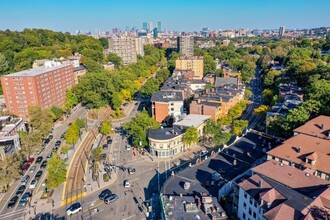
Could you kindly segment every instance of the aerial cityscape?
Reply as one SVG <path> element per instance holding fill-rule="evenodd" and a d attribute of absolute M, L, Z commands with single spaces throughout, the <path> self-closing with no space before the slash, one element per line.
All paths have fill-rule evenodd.
<path fill-rule="evenodd" d="M 28 0 L 24 1 L 2 1 L 0 12 L 0 190 L 0 220 L 58 220 L 63 219 L 168 220 L 330 220 L 330 2 L 320 0 L 278 1 L 243 0 L 139 1 L 46 1 Z"/>

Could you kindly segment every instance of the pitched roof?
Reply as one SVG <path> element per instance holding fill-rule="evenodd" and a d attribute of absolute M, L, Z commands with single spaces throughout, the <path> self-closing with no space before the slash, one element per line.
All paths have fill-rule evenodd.
<path fill-rule="evenodd" d="M 321 115 L 307 122 L 303 125 L 295 129 L 294 132 L 299 133 L 305 134 L 318 137 L 321 138 L 330 139 L 329 135 L 330 129 L 330 117 L 328 116 Z"/>
<path fill-rule="evenodd" d="M 323 187 L 325 189 L 330 182 L 328 181 L 312 175 L 306 175 L 306 172 L 300 170 L 292 166 L 289 166 L 273 160 L 269 160 L 264 163 L 256 167 L 252 168 L 253 173 L 261 174 L 270 178 L 280 183 L 298 191 L 305 195 L 313 192 L 314 191 Z"/>
<path fill-rule="evenodd" d="M 267 152 L 267 154 L 280 158 L 284 160 L 294 162 L 295 164 L 299 164 L 312 170 L 317 170 L 326 173 L 330 174 L 330 141 L 328 140 L 319 138 L 304 134 L 299 134 L 294 136 L 287 140 L 281 145 Z M 306 163 L 306 157 L 309 156 L 316 159 L 314 164 Z M 317 152 L 317 155 L 312 153 Z"/>
<path fill-rule="evenodd" d="M 264 214 L 264 217 L 268 220 L 282 220 L 284 219 L 297 220 L 302 217 L 302 214 L 291 207 L 283 203 L 281 203 L 281 204 L 270 210 Z"/>

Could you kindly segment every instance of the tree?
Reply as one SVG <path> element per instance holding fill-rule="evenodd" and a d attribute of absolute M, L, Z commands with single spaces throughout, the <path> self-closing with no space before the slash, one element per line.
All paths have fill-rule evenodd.
<path fill-rule="evenodd" d="M 35 152 L 36 150 L 40 149 L 42 140 L 42 136 L 40 132 L 39 131 L 35 131 L 29 132 L 21 131 L 19 134 L 21 143 L 22 151 L 23 155 L 27 156 L 29 158 L 31 154 Z"/>
<path fill-rule="evenodd" d="M 21 155 L 18 155 L 16 152 L 8 158 L 6 157 L 1 160 L 0 161 L 0 189 L 6 191 L 7 191 L 9 184 L 13 181 L 19 178 L 20 178 L 21 174 L 20 173 Z"/>
<path fill-rule="evenodd" d="M 76 124 L 79 129 L 79 130 L 86 127 L 86 120 L 82 118 L 77 118 L 79 119 L 76 119 L 74 123 Z"/>
<path fill-rule="evenodd" d="M 119 92 L 115 92 L 112 97 L 112 109 L 116 110 L 120 108 L 122 104 L 123 100 L 120 93 Z"/>
<path fill-rule="evenodd" d="M 133 98 L 132 97 L 130 91 L 126 90 L 127 89 L 122 89 L 120 92 L 122 99 L 129 101 Z"/>
<path fill-rule="evenodd" d="M 61 154 L 67 154 L 71 148 L 71 147 L 67 145 L 63 145 L 65 146 L 62 146 L 61 150 Z"/>
<path fill-rule="evenodd" d="M 118 69 L 120 69 L 122 65 L 122 61 L 121 56 L 120 58 L 117 54 L 113 53 L 110 52 L 107 57 L 107 61 L 110 62 L 114 63 L 115 67 Z"/>
<path fill-rule="evenodd" d="M 97 163 L 101 161 L 102 148 L 101 147 L 97 147 L 91 151 L 91 158 L 94 163 Z"/>
<path fill-rule="evenodd" d="M 216 65 L 213 57 L 207 54 L 203 56 L 204 60 L 204 74 L 211 73 L 209 72 L 214 72 L 216 69 Z"/>
<path fill-rule="evenodd" d="M 109 121 L 103 121 L 102 124 L 100 131 L 101 134 L 106 135 L 110 133 L 112 128 L 111 122 Z"/>
<path fill-rule="evenodd" d="M 147 146 L 148 144 L 147 139 L 147 135 L 146 130 L 151 129 L 157 128 L 160 126 L 158 122 L 153 118 L 150 117 L 147 111 L 143 110 L 143 111 L 139 113 L 130 121 L 124 124 L 123 127 L 126 131 L 130 139 L 132 139 L 133 145 L 141 147 Z"/>
<path fill-rule="evenodd" d="M 248 100 L 252 97 L 253 93 L 252 92 L 249 88 L 245 88 L 244 95 L 244 99 Z"/>
<path fill-rule="evenodd" d="M 79 138 L 80 131 L 79 127 L 75 124 L 73 124 L 69 126 L 67 131 L 65 135 L 64 135 L 66 142 L 66 143 L 71 144 L 75 144 L 78 140 L 78 136 Z"/>
<path fill-rule="evenodd" d="M 29 124 L 32 128 L 33 131 L 37 131 L 40 132 L 41 136 L 44 137 L 49 133 L 51 132 L 53 125 L 53 120 L 51 111 L 48 109 L 42 109 L 38 106 L 29 106 L 28 109 L 29 120 Z"/>
<path fill-rule="evenodd" d="M 246 120 L 235 120 L 233 124 L 233 133 L 238 136 L 239 135 L 241 135 L 243 131 L 248 125 L 248 121 Z"/>
<path fill-rule="evenodd" d="M 190 148 L 192 144 L 198 143 L 199 138 L 198 137 L 198 132 L 197 128 L 193 127 L 189 127 L 185 132 L 183 136 L 183 143 L 185 143 L 186 144 L 188 148 Z"/>
<path fill-rule="evenodd" d="M 256 115 L 265 116 L 266 114 L 270 109 L 269 107 L 265 105 L 262 105 L 258 107 L 259 108 L 254 109 L 254 113 L 252 114 Z"/>
<path fill-rule="evenodd" d="M 9 64 L 4 55 L 0 53 L 0 73 L 1 75 L 6 72 L 9 68 Z"/>
<path fill-rule="evenodd" d="M 56 106 L 54 106 L 50 109 L 54 116 L 53 120 L 55 121 L 60 118 L 63 114 L 64 113 L 62 109 Z"/>
<path fill-rule="evenodd" d="M 59 158 L 57 154 L 53 154 L 52 158 L 49 159 L 47 163 L 47 171 L 48 171 L 46 187 L 50 189 L 54 189 L 58 187 L 61 183 L 65 182 L 66 178 L 66 175 L 67 171 L 65 162 Z"/>
<path fill-rule="evenodd" d="M 68 89 L 66 93 L 66 107 L 69 109 L 71 109 L 79 103 L 79 101 L 77 96 L 73 91 L 72 89 Z"/>

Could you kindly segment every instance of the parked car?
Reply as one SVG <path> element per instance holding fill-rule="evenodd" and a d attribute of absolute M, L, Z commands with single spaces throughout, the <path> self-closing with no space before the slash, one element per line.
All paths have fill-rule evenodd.
<path fill-rule="evenodd" d="M 111 140 L 111 138 L 112 137 L 108 136 L 106 138 L 107 142 L 109 140 Z"/>
<path fill-rule="evenodd" d="M 67 215 L 69 216 L 73 214 L 77 213 L 82 210 L 81 204 L 79 203 L 75 203 L 71 205 L 66 211 Z"/>
<path fill-rule="evenodd" d="M 20 201 L 18 205 L 21 206 L 26 206 L 26 205 L 30 199 L 31 197 L 31 193 L 29 192 L 27 192 L 22 195 L 24 196 L 22 196 Z"/>
<path fill-rule="evenodd" d="M 34 179 L 33 179 L 30 184 L 29 188 L 32 189 L 34 189 L 36 186 L 38 182 L 38 180 Z"/>
<path fill-rule="evenodd" d="M 104 199 L 105 204 L 110 204 L 120 198 L 118 196 L 117 194 L 112 194 L 110 195 L 105 198 Z"/>
<path fill-rule="evenodd" d="M 61 145 L 61 141 L 59 140 L 55 142 L 55 146 L 59 147 Z"/>
<path fill-rule="evenodd" d="M 124 183 L 124 187 L 127 188 L 131 187 L 131 185 L 129 181 L 130 180 L 125 180 Z"/>
<path fill-rule="evenodd" d="M 54 146 L 52 150 L 54 152 L 56 152 L 58 150 L 58 146 Z"/>
<path fill-rule="evenodd" d="M 23 185 L 19 187 L 16 193 L 17 197 L 18 196 L 22 194 L 23 194 L 24 190 L 25 192 L 26 187 L 27 186 Z"/>
<path fill-rule="evenodd" d="M 45 139 L 43 143 L 46 145 L 50 142 L 50 139 L 46 138 L 48 139 Z"/>
<path fill-rule="evenodd" d="M 27 175 L 23 177 L 21 181 L 21 185 L 27 185 L 25 184 L 29 181 L 30 177 L 31 176 Z"/>
<path fill-rule="evenodd" d="M 37 157 L 36 162 L 36 164 L 40 164 L 42 162 L 43 158 L 44 157 L 41 156 Z"/>
<path fill-rule="evenodd" d="M 112 142 L 111 138 L 110 140 L 109 138 L 107 141 L 107 144 L 111 144 Z"/>
<path fill-rule="evenodd" d="M 135 168 L 129 167 L 128 169 L 128 173 L 131 175 L 135 173 L 136 169 L 135 171 Z"/>
<path fill-rule="evenodd" d="M 9 209 L 14 208 L 18 200 L 18 196 L 13 196 L 15 197 L 11 198 L 7 205 L 8 210 Z"/>
<path fill-rule="evenodd" d="M 130 150 L 131 148 L 132 147 L 128 144 L 127 146 L 126 144 L 126 150 Z"/>
<path fill-rule="evenodd" d="M 50 152 L 50 153 L 46 155 L 46 159 L 50 159 L 52 156 L 52 152 Z"/>
<path fill-rule="evenodd" d="M 104 144 L 103 145 L 103 150 L 107 150 L 108 148 L 108 144 L 106 143 Z"/>
<path fill-rule="evenodd" d="M 40 168 L 44 169 L 42 168 L 46 168 L 47 164 L 47 160 L 45 160 L 41 163 Z"/>
<path fill-rule="evenodd" d="M 102 160 L 106 160 L 107 156 L 104 152 L 103 154 L 100 155 L 101 159 Z"/>
<path fill-rule="evenodd" d="M 43 173 L 43 172 L 44 171 L 40 170 L 36 173 L 35 178 L 37 180 L 39 180 Z"/>
<path fill-rule="evenodd" d="M 26 163 L 31 165 L 34 161 L 35 160 L 32 156 L 30 159 L 29 157 L 27 161 L 26 162 Z"/>
<path fill-rule="evenodd" d="M 36 170 L 36 166 L 35 165 L 31 167 L 29 171 L 31 173 L 32 173 Z"/>
<path fill-rule="evenodd" d="M 112 193 L 110 189 L 106 189 L 104 190 L 99 194 L 99 198 L 100 200 L 104 200 L 107 196 L 111 195 Z"/>
<path fill-rule="evenodd" d="M 62 139 L 66 138 L 65 137 L 66 132 L 64 132 L 61 136 L 60 138 Z"/>
<path fill-rule="evenodd" d="M 30 167 L 30 164 L 26 163 L 22 166 L 21 170 L 22 168 L 22 172 L 26 172 Z"/>
<path fill-rule="evenodd" d="M 53 135 L 51 133 L 48 137 L 49 140 L 52 140 L 53 139 Z"/>

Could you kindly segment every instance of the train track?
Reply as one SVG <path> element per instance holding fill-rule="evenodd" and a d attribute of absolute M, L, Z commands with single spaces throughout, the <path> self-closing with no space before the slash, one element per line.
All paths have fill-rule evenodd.
<path fill-rule="evenodd" d="M 101 116 L 95 126 L 87 129 L 87 135 L 82 143 L 79 145 L 75 156 L 68 171 L 66 186 L 65 198 L 66 198 L 65 204 L 67 205 L 83 197 L 85 192 L 85 174 L 89 171 L 85 170 L 85 169 L 92 147 L 99 132 L 98 130 L 100 125 L 102 121 L 106 119 L 109 114 L 111 113 L 111 109 L 107 109 Z"/>

